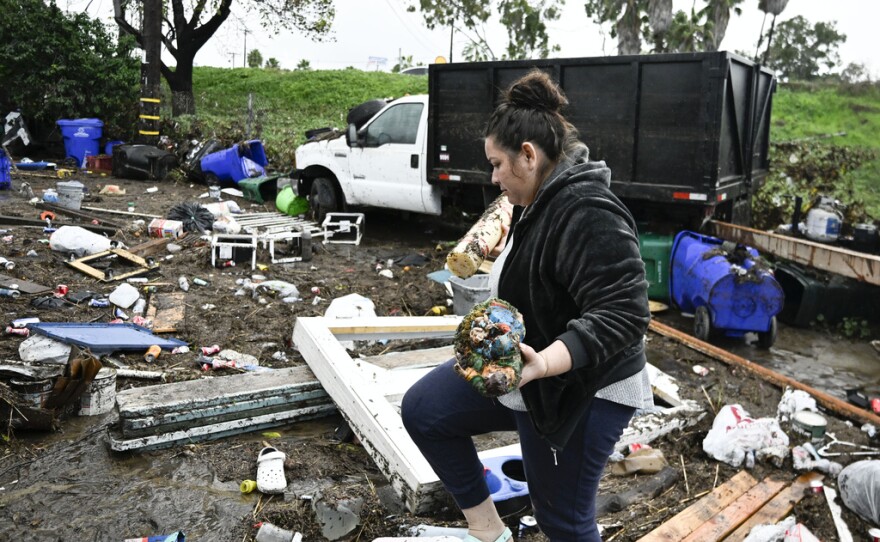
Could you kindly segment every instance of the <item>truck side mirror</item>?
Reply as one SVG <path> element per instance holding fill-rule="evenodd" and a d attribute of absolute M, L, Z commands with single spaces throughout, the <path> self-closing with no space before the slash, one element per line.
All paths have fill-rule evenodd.
<path fill-rule="evenodd" d="M 349 123 L 346 135 L 346 140 L 349 147 L 359 146 L 357 131 L 357 129 L 354 123 Z"/>

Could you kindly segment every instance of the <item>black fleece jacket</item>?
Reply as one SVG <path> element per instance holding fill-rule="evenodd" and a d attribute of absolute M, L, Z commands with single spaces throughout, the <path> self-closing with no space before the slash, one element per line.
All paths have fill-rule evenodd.
<path fill-rule="evenodd" d="M 643 339 L 650 319 L 644 265 L 640 255 L 637 231 L 632 215 L 610 190 L 610 169 L 602 162 L 588 162 L 588 147 L 581 145 L 571 150 L 541 186 L 532 204 L 525 208 L 515 206 L 511 231 L 513 241 L 501 274 L 498 291 L 499 297 L 513 304 L 524 316 L 526 331 L 524 342 L 539 351 L 558 339 L 565 344 L 572 356 L 573 368 L 564 374 L 528 382 L 521 390 L 526 406 L 537 429 L 554 449 L 562 449 L 591 403 L 597 391 L 610 384 L 627 378 L 642 370 L 646 362 Z"/>

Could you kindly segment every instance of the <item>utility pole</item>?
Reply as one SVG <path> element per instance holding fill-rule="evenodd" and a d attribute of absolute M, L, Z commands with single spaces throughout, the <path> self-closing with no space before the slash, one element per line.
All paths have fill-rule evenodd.
<path fill-rule="evenodd" d="M 231 52 L 232 53 L 228 53 L 232 58 L 232 67 L 234 70 L 234 66 L 235 56 L 237 56 L 237 53 Z"/>
<path fill-rule="evenodd" d="M 144 0 L 143 36 L 144 58 L 141 68 L 141 91 L 138 136 L 138 141 L 143 144 L 155 144 L 159 135 L 160 106 L 161 50 L 162 0 Z"/>
<path fill-rule="evenodd" d="M 243 60 L 243 64 L 246 68 L 248 64 L 247 55 L 247 45 L 246 43 L 248 31 L 246 27 L 243 32 L 244 32 L 244 45 Z"/>

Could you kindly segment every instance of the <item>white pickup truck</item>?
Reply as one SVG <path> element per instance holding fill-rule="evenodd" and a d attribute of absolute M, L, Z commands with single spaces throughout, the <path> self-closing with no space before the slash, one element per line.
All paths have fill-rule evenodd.
<path fill-rule="evenodd" d="M 300 195 L 308 196 L 316 217 L 321 221 L 326 213 L 343 210 L 350 206 L 368 206 L 437 215 L 442 211 L 440 187 L 426 182 L 428 95 L 405 96 L 389 103 L 358 129 L 352 124 L 344 136 L 317 138 L 302 145 L 296 151 L 298 186 Z"/>

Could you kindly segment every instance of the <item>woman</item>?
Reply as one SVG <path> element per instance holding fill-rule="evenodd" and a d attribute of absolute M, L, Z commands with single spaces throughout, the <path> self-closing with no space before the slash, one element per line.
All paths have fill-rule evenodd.
<path fill-rule="evenodd" d="M 481 396 L 453 371 L 453 359 L 432 371 L 408 391 L 401 406 L 405 427 L 461 509 L 468 523 L 468 542 L 504 542 L 513 539 L 493 505 L 471 436 L 493 431 L 516 430 L 519 434 L 531 500 L 540 529 L 554 542 L 600 541 L 595 516 L 595 497 L 607 459 L 636 409 L 653 406 L 647 372 L 643 338 L 650 318 L 647 289 L 634 221 L 625 207 L 610 191 L 610 171 L 603 162 L 589 162 L 587 147 L 577 139 L 577 131 L 559 112 L 568 102 L 561 90 L 545 73 L 535 70 L 512 84 L 490 118 L 485 133 L 485 152 L 493 170 L 492 179 L 515 207 L 504 250 L 494 264 L 490 280 L 491 293 L 513 304 L 524 316 L 526 335 L 521 347 L 524 364 L 519 389 L 496 400 Z"/>

